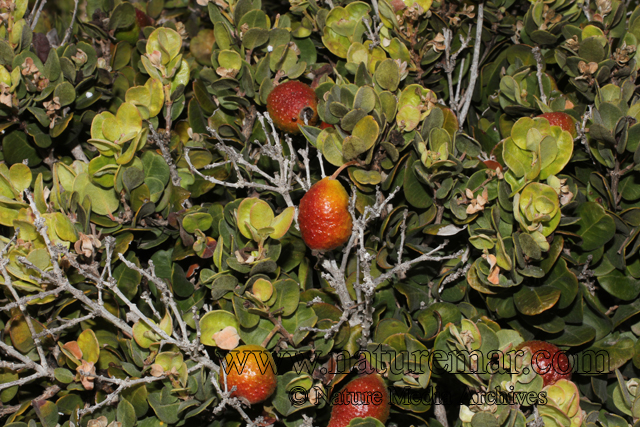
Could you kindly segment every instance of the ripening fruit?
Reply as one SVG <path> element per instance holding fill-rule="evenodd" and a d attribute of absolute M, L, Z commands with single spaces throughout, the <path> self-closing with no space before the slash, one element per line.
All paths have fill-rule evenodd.
<path fill-rule="evenodd" d="M 543 379 L 544 386 L 551 385 L 562 379 L 571 380 L 571 368 L 568 357 L 556 346 L 544 341 L 531 340 L 533 341 L 527 341 L 519 345 L 515 350 L 521 350 L 527 346 L 532 354 L 531 366 Z"/>
<path fill-rule="evenodd" d="M 267 110 L 275 125 L 278 129 L 293 134 L 301 133 L 297 124 L 305 125 L 305 117 L 308 125 L 312 126 L 316 124 L 318 119 L 317 106 L 317 98 L 314 90 L 306 84 L 296 81 L 288 81 L 275 87 L 267 97 Z"/>
<path fill-rule="evenodd" d="M 318 128 L 322 130 L 324 129 L 331 128 L 335 128 L 335 126 L 331 124 L 327 123 L 323 121 Z"/>
<path fill-rule="evenodd" d="M 326 177 L 312 186 L 302 198 L 300 202 L 298 219 L 302 237 L 307 246 L 313 250 L 322 251 L 329 251 L 345 243 L 351 236 L 353 224 L 351 215 L 348 209 L 349 197 L 343 185 L 335 178 L 345 165 L 330 177 Z"/>
<path fill-rule="evenodd" d="M 562 112 L 553 112 L 551 113 L 544 113 L 538 116 L 544 118 L 548 120 L 551 126 L 558 126 L 562 129 L 569 132 L 573 138 L 577 138 L 577 132 L 575 126 L 575 121 L 573 117 L 566 113 Z"/>
<path fill-rule="evenodd" d="M 276 365 L 270 352 L 263 347 L 256 345 L 242 345 L 230 351 L 225 358 L 226 366 L 226 376 L 227 386 L 229 390 L 234 386 L 238 388 L 230 396 L 235 397 L 245 398 L 250 404 L 254 404 L 262 402 L 269 398 L 276 390 L 277 382 L 277 378 L 275 370 Z M 224 390 L 223 372 L 221 372 L 219 381 L 222 389 Z"/>
<path fill-rule="evenodd" d="M 337 394 L 340 400 L 336 401 L 332 398 L 333 403 L 331 416 L 328 427 L 345 427 L 355 418 L 374 417 L 384 424 L 389 417 L 390 405 L 389 395 L 383 379 L 378 373 L 358 377 L 350 382 Z M 352 399 L 350 402 L 344 399 Z"/>

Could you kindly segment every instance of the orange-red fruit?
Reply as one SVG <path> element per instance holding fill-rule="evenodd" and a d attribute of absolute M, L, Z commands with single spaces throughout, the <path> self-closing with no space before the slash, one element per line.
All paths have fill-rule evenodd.
<path fill-rule="evenodd" d="M 551 126 L 558 126 L 567 131 L 571 134 L 573 138 L 577 137 L 577 132 L 575 126 L 575 121 L 573 117 L 566 113 L 562 112 L 553 112 L 551 113 L 544 113 L 538 116 L 544 118 L 548 120 Z"/>
<path fill-rule="evenodd" d="M 351 215 L 348 210 L 349 196 L 340 182 L 332 177 L 326 177 L 312 186 L 302 198 L 299 207 L 299 225 L 303 240 L 311 250 L 326 251 L 331 250 L 345 243 L 351 236 L 353 223 Z"/>
<path fill-rule="evenodd" d="M 277 382 L 277 378 L 275 370 L 275 363 L 271 354 L 263 347 L 256 345 L 243 345 L 229 352 L 225 358 L 226 364 L 226 376 L 227 386 L 229 390 L 235 385 L 237 389 L 230 396 L 235 397 L 245 398 L 250 404 L 254 404 L 262 402 L 269 398 L 276 390 Z M 224 390 L 223 372 L 220 372 L 220 383 L 223 390 Z"/>
<path fill-rule="evenodd" d="M 571 368 L 568 357 L 556 346 L 544 341 L 531 340 L 533 341 L 527 341 L 519 345 L 515 350 L 520 350 L 526 347 L 529 348 L 532 354 L 531 366 L 543 379 L 544 386 L 553 384 L 562 379 L 571 380 Z"/>
<path fill-rule="evenodd" d="M 318 119 L 317 106 L 317 98 L 314 90 L 306 84 L 296 81 L 288 81 L 275 87 L 267 97 L 267 110 L 275 125 L 279 129 L 289 133 L 295 134 L 300 133 L 298 124 L 305 125 L 305 117 L 308 124 L 312 126 L 316 124 Z"/>
<path fill-rule="evenodd" d="M 359 377 L 348 383 L 339 393 L 339 400 L 332 398 L 334 403 L 328 427 L 345 427 L 355 418 L 361 418 L 372 417 L 377 419 L 384 424 L 387 420 L 389 416 L 390 406 L 389 394 L 382 378 L 377 373 Z M 344 400 L 348 398 L 352 400 Z"/>
<path fill-rule="evenodd" d="M 323 121 L 318 128 L 322 130 L 324 129 L 331 128 L 335 128 L 335 126 L 331 124 L 327 123 Z"/>

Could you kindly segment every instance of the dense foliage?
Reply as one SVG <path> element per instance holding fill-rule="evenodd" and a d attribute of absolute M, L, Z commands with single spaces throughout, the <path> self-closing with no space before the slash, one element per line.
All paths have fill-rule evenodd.
<path fill-rule="evenodd" d="M 293 406 L 287 394 L 296 387 L 326 391 L 343 386 L 362 349 L 391 392 L 436 390 L 458 395 L 498 391 L 546 393 L 546 403 L 451 401 L 439 406 L 426 401 L 394 401 L 388 425 L 526 427 L 628 426 L 640 420 L 640 122 L 636 53 L 640 38 L 640 9 L 619 0 L 496 0 L 479 3 L 436 0 L 290 0 L 289 4 L 255 0 L 46 1 L 0 0 L 0 128 L 2 135 L 0 174 L 0 421 L 13 427 L 211 425 L 328 425 L 329 403 L 320 399 Z M 507 351 L 529 339 L 550 341 L 574 356 L 603 351 L 607 359 L 549 386 L 533 371 L 498 360 L 515 373 L 477 371 L 478 361 L 468 356 L 461 371 L 440 361 L 404 358 L 402 352 L 478 350 L 486 357 L 493 351 Z M 310 186 L 350 161 L 340 179 L 351 198 L 353 233 L 346 244 L 330 252 L 310 251 L 300 236 L 296 206 Z M 247 405 L 218 384 L 222 356 L 239 344 L 261 345 L 274 352 L 279 368 L 276 393 L 265 402 Z M 298 134 L 279 131 L 267 113 L 266 101 L 273 88 L 290 79 L 310 85 L 318 96 L 317 123 L 299 123 Z M 571 127 L 562 129 L 539 114 L 567 112 Z M 352 355 L 346 369 L 334 375 L 335 351 Z M 291 355 L 319 364 L 315 370 L 293 362 Z M 367 418 L 351 425 L 381 426 L 381 422 Z"/>

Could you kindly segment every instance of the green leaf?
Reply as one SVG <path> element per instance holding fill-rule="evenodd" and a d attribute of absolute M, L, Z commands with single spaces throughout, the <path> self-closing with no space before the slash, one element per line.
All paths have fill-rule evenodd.
<path fill-rule="evenodd" d="M 31 184 L 32 180 L 32 174 L 31 169 L 26 165 L 21 163 L 17 163 L 12 165 L 9 171 L 9 177 L 13 186 L 18 192 L 22 192 L 23 190 L 28 188 Z"/>
<path fill-rule="evenodd" d="M 120 263 L 113 271 L 113 276 L 116 281 L 118 289 L 130 300 L 134 298 L 137 294 L 138 287 L 141 281 L 141 273 L 135 270 L 128 268 L 124 263 Z M 133 262 L 136 266 L 140 267 L 140 263 L 137 257 L 131 252 L 126 257 L 128 261 Z"/>
<path fill-rule="evenodd" d="M 358 121 L 358 122 L 353 129 L 352 136 L 359 138 L 364 141 L 365 151 L 372 147 L 375 143 L 378 137 L 379 133 L 379 125 L 372 116 L 367 116 Z"/>
<path fill-rule="evenodd" d="M 94 363 L 98 361 L 100 350 L 100 346 L 97 338 L 94 332 L 90 329 L 85 329 L 80 335 L 77 340 L 78 345 L 83 354 L 81 359 Z"/>
<path fill-rule="evenodd" d="M 184 89 L 187 85 L 189 81 L 190 73 L 190 69 L 189 65 L 187 61 L 183 59 L 180 64 L 179 68 L 171 82 L 170 89 L 171 96 L 175 96 L 176 91 L 181 87 Z M 178 108 L 173 110 L 179 112 Z"/>
<path fill-rule="evenodd" d="M 298 284 L 293 280 L 287 279 L 277 281 L 273 284 L 275 289 L 276 297 L 276 301 L 272 308 L 274 312 L 282 309 L 282 316 L 288 316 L 294 313 L 297 309 L 300 296 L 300 290 Z"/>
<path fill-rule="evenodd" d="M 257 203 L 259 199 L 255 198 L 244 198 L 238 207 L 237 214 L 237 225 L 239 230 L 244 237 L 251 239 L 252 235 L 249 227 L 251 211 L 253 205 Z"/>
<path fill-rule="evenodd" d="M 623 365 L 633 357 L 634 353 L 634 340 L 627 337 L 618 336 L 619 334 L 615 333 L 585 349 L 580 353 L 576 355 L 578 360 L 587 360 L 586 357 L 592 357 L 591 362 L 591 366 L 587 365 L 581 367 L 584 374 L 594 374 L 601 375 L 615 370 Z M 606 355 L 604 358 L 600 356 L 594 358 L 595 355 Z"/>
<path fill-rule="evenodd" d="M 33 146 L 28 143 L 26 133 L 16 130 L 6 134 L 2 140 L 2 153 L 3 151 L 5 161 L 10 165 L 21 163 L 26 159 L 28 162 L 28 166 L 32 168 L 38 166 L 42 161 Z"/>
<path fill-rule="evenodd" d="M 81 201 L 86 195 L 91 201 L 91 207 L 94 212 L 99 215 L 110 215 L 118 209 L 120 203 L 113 189 L 107 190 L 102 189 L 94 185 L 90 182 L 87 173 L 80 173 L 75 179 L 73 185 L 73 189 L 79 193 Z"/>
<path fill-rule="evenodd" d="M 122 175 L 122 182 L 127 191 L 130 192 L 141 185 L 144 181 L 144 172 L 140 169 L 134 166 L 124 168 Z"/>
<path fill-rule="evenodd" d="M 542 313 L 554 306 L 561 296 L 561 290 L 548 286 L 543 286 L 532 288 L 524 286 L 513 296 L 517 310 L 526 315 L 532 316 Z"/>
<path fill-rule="evenodd" d="M 151 98 L 149 104 L 147 105 L 149 112 L 149 117 L 154 117 L 158 115 L 162 109 L 164 105 L 165 98 L 162 84 L 160 80 L 154 78 L 150 78 L 145 84 L 150 93 Z"/>
<path fill-rule="evenodd" d="M 381 183 L 382 177 L 379 171 L 373 170 L 369 171 L 361 169 L 355 169 L 352 173 L 354 179 L 359 183 L 365 185 L 377 185 Z"/>
<path fill-rule="evenodd" d="M 118 109 L 116 116 L 116 118 L 121 134 L 111 140 L 113 141 L 117 140 L 121 144 L 126 141 L 133 139 L 142 128 L 142 119 L 138 110 L 132 103 L 124 102 Z"/>
<path fill-rule="evenodd" d="M 269 301 L 274 291 L 273 286 L 270 281 L 260 278 L 254 282 L 252 286 L 252 293 L 259 299 L 264 302 Z"/>
<path fill-rule="evenodd" d="M 576 275 L 567 268 L 567 265 L 565 260 L 561 258 L 557 262 L 544 283 L 545 284 L 561 291 L 561 295 L 558 304 L 558 308 L 563 309 L 569 307 L 575 298 L 578 292 L 578 281 Z"/>
<path fill-rule="evenodd" d="M 388 90 L 392 92 L 396 91 L 398 87 L 400 80 L 400 71 L 398 66 L 396 62 L 392 59 L 387 59 L 379 63 L 374 74 L 374 77 L 379 86 L 384 90 Z"/>
<path fill-rule="evenodd" d="M 9 227 L 14 227 L 14 221 L 18 219 L 19 215 L 18 211 L 0 206 L 0 224 Z"/>
<path fill-rule="evenodd" d="M 0 371 L 0 384 L 3 384 L 19 380 L 19 375 L 12 371 L 7 368 L 2 368 Z M 15 396 L 19 390 L 19 386 L 15 386 L 6 388 L 0 392 L 0 402 L 6 403 L 12 400 Z M 57 379 L 57 372 L 59 368 L 53 371 Z M 67 383 L 73 381 L 73 374 L 70 379 Z M 65 371 L 71 374 L 66 368 Z"/>
<path fill-rule="evenodd" d="M 227 327 L 231 326 L 239 330 L 239 323 L 235 316 L 231 312 L 220 310 L 213 310 L 204 315 L 200 320 L 201 341 L 204 345 L 211 346 L 216 346 L 215 340 L 213 339 L 213 335 Z"/>
<path fill-rule="evenodd" d="M 151 55 L 154 51 L 158 51 L 162 53 L 162 65 L 165 65 L 172 61 L 179 53 L 182 45 L 182 39 L 178 32 L 170 28 L 164 27 L 160 27 L 155 30 L 149 35 L 146 47 L 146 54 Z"/>
<path fill-rule="evenodd" d="M 133 406 L 129 401 L 125 399 L 121 399 L 117 407 L 117 421 L 122 423 L 122 427 L 134 427 L 137 422 L 136 412 Z"/>
<path fill-rule="evenodd" d="M 304 331 L 300 329 L 302 328 L 315 326 L 318 319 L 314 311 L 311 307 L 307 307 L 305 303 L 300 303 L 292 316 L 282 318 L 282 324 L 289 333 L 293 334 L 294 343 L 298 346 L 309 333 L 309 331 Z"/>
<path fill-rule="evenodd" d="M 75 376 L 72 372 L 67 369 L 63 368 L 57 368 L 54 370 L 54 374 L 56 379 L 64 384 L 68 384 L 72 382 L 74 380 Z"/>
<path fill-rule="evenodd" d="M 431 305 L 426 309 L 418 312 L 417 319 L 424 330 L 424 336 L 428 338 L 433 337 L 443 325 L 450 323 L 459 324 L 462 318 L 460 310 L 453 304 L 445 302 L 439 302 Z"/>
<path fill-rule="evenodd" d="M 413 157 L 412 155 L 405 164 L 404 167 L 404 184 L 403 189 L 406 199 L 413 207 L 423 209 L 430 207 L 433 203 L 433 199 L 427 190 L 418 179 L 415 170 L 416 166 L 420 167 L 421 163 L 420 160 L 412 161 Z"/>
<path fill-rule="evenodd" d="M 211 226 L 213 222 L 213 218 L 210 214 L 203 212 L 198 212 L 196 213 L 188 214 L 183 218 L 182 223 L 183 228 L 189 233 L 193 234 L 197 230 L 203 231 L 207 231 Z"/>
<path fill-rule="evenodd" d="M 586 252 L 594 250 L 603 246 L 614 237 L 615 229 L 615 224 L 613 218 L 606 213 L 604 209 L 600 204 L 593 202 L 584 202 L 577 210 L 577 216 L 581 217 L 576 224 L 578 227 L 576 234 L 582 237 L 582 242 L 581 249 Z"/>
<path fill-rule="evenodd" d="M 635 299 L 640 293 L 640 281 L 637 280 L 629 275 L 626 275 L 622 272 L 614 268 L 612 271 L 605 275 L 598 277 L 598 281 L 602 288 L 612 295 L 625 301 L 630 301 Z"/>
<path fill-rule="evenodd" d="M 350 135 L 344 139 L 342 146 L 342 154 L 345 160 L 351 160 L 357 157 L 368 150 L 366 141 L 354 135 Z"/>
<path fill-rule="evenodd" d="M 261 345 L 270 334 L 274 327 L 274 324 L 270 321 L 257 315 L 254 315 L 258 318 L 253 326 L 249 327 L 242 326 L 239 331 L 241 338 L 246 344 Z M 273 347 L 281 336 L 280 334 L 274 334 L 266 347 L 269 348 Z"/>
<path fill-rule="evenodd" d="M 124 390 L 122 396 L 132 404 L 134 408 L 136 413 L 136 417 L 142 417 L 147 413 L 148 409 L 147 396 L 148 398 L 148 392 L 145 384 L 138 384 Z"/>
<path fill-rule="evenodd" d="M 498 421 L 495 416 L 490 413 L 486 412 L 478 412 L 473 415 L 471 422 L 471 427 L 498 427 L 501 425 Z"/>
<path fill-rule="evenodd" d="M 128 3 L 122 3 L 115 8 L 112 13 L 109 22 L 109 29 L 113 30 L 121 28 L 127 28 L 135 24 L 135 9 L 132 4 Z"/>
<path fill-rule="evenodd" d="M 265 228 L 270 227 L 274 219 L 274 215 L 273 211 L 267 202 L 262 200 L 258 199 L 251 207 L 249 215 L 250 224 L 258 230 Z"/>
<path fill-rule="evenodd" d="M 171 395 L 170 392 L 164 392 L 169 389 L 165 387 L 162 391 L 149 394 L 148 399 L 149 404 L 156 414 L 159 419 L 168 424 L 176 424 L 179 420 L 178 408 L 180 407 L 180 402 L 177 397 Z"/>
<path fill-rule="evenodd" d="M 75 101 L 76 97 L 76 92 L 74 86 L 69 83 L 65 81 L 57 85 L 54 91 L 54 97 L 58 97 L 61 108 L 71 104 Z"/>
<path fill-rule="evenodd" d="M 274 232 L 270 234 L 270 238 L 278 240 L 281 239 L 286 234 L 290 227 L 293 221 L 295 214 L 295 208 L 291 206 L 281 212 L 278 216 L 274 218 L 270 226 L 270 227 L 274 229 Z"/>
<path fill-rule="evenodd" d="M 178 297 L 182 298 L 186 298 L 192 295 L 194 291 L 194 285 L 188 280 L 184 271 L 180 265 L 174 262 L 172 266 L 171 280 L 172 288 L 174 292 Z"/>
<path fill-rule="evenodd" d="M 360 109 L 367 113 L 371 112 L 374 108 L 376 103 L 376 98 L 375 91 L 369 86 L 362 86 L 357 92 L 354 101 L 353 107 L 356 109 Z"/>
<path fill-rule="evenodd" d="M 260 315 L 249 312 L 244 306 L 245 299 L 235 295 L 233 297 L 233 308 L 235 313 L 238 318 L 238 322 L 245 328 L 252 328 L 257 325 L 260 321 Z M 243 336 L 242 339 L 248 343 Z"/>
<path fill-rule="evenodd" d="M 362 418 L 359 417 L 352 419 L 348 425 L 350 427 L 384 427 L 384 424 L 377 419 L 373 417 L 368 417 Z"/>
<path fill-rule="evenodd" d="M 269 33 L 267 30 L 258 28 L 250 28 L 244 35 L 242 40 L 243 46 L 249 49 L 254 49 L 254 48 L 262 45 L 268 41 L 269 37 Z"/>
<path fill-rule="evenodd" d="M 569 346 L 576 347 L 587 343 L 595 338 L 596 332 L 594 328 L 588 325 L 565 325 L 564 329 L 561 335 L 548 341 L 552 343 L 561 346 Z"/>
<path fill-rule="evenodd" d="M 59 414 L 58 413 L 58 408 L 56 404 L 50 401 L 42 400 L 33 400 L 32 404 L 35 412 L 41 422 L 43 427 L 55 427 L 58 423 Z"/>

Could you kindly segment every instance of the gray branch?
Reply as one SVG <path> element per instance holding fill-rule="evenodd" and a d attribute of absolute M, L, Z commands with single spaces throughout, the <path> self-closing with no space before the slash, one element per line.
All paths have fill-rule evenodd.
<path fill-rule="evenodd" d="M 293 182 L 299 183 L 303 189 L 310 186 L 310 182 L 294 174 L 294 168 L 298 161 L 298 158 L 290 137 L 286 134 L 285 139 L 290 152 L 290 156 L 285 156 L 280 138 L 272 120 L 267 113 L 262 114 L 258 113 L 258 118 L 266 135 L 272 139 L 273 143 L 269 142 L 261 146 L 260 153 L 269 157 L 279 164 L 279 171 L 271 175 L 263 171 L 254 164 L 248 161 L 235 148 L 228 146 L 220 135 L 212 128 L 206 128 L 209 132 L 218 142 L 214 147 L 219 151 L 224 154 L 227 160 L 206 166 L 204 169 L 211 169 L 231 164 L 236 172 L 237 177 L 236 182 L 221 181 L 213 176 L 203 174 L 194 167 L 189 155 L 189 147 L 184 148 L 185 159 L 192 173 L 209 182 L 229 188 L 251 188 L 262 191 L 270 191 L 280 194 L 288 206 L 296 209 L 294 220 L 298 229 L 298 211 L 292 199 L 290 194 L 294 187 Z M 250 181 L 246 179 L 240 166 L 251 172 L 259 175 L 266 180 L 269 184 Z"/>
<path fill-rule="evenodd" d="M 532 52 L 536 61 L 536 71 L 539 88 L 541 94 L 540 98 L 543 104 L 547 105 L 547 98 L 544 89 L 542 78 L 543 60 L 540 47 L 536 46 L 536 47 L 532 49 Z"/>
<path fill-rule="evenodd" d="M 65 33 L 65 35 L 63 39 L 61 44 L 62 46 L 66 44 L 69 40 L 71 36 L 74 23 L 76 18 L 79 5 L 79 0 L 75 0 L 75 2 L 73 14 L 68 28 Z"/>
<path fill-rule="evenodd" d="M 459 128 L 462 129 L 471 104 L 476 81 L 479 73 L 480 51 L 482 43 L 483 17 L 484 11 L 484 3 L 480 3 L 478 9 L 478 16 L 474 49 L 473 59 L 470 70 L 470 81 L 465 93 L 461 110 L 458 118 L 459 122 Z"/>
<path fill-rule="evenodd" d="M 75 159 L 80 161 L 84 163 L 89 163 L 89 160 L 86 156 L 84 152 L 80 143 L 79 143 L 71 149 L 71 153 Z M 76 4 L 77 6 L 77 1 Z"/>
<path fill-rule="evenodd" d="M 462 51 L 468 47 L 471 39 L 471 26 L 469 26 L 469 32 L 466 38 L 460 36 L 461 44 L 460 48 L 455 53 L 451 54 L 451 46 L 453 33 L 450 29 L 446 28 L 442 30 L 444 38 L 445 52 L 445 60 L 444 69 L 447 76 L 449 91 L 449 100 L 452 111 L 456 112 L 458 108 L 460 90 L 463 70 L 464 68 L 464 57 L 461 62 L 460 71 L 455 97 L 454 95 L 453 82 L 453 74 L 456 64 L 456 60 Z"/>
<path fill-rule="evenodd" d="M 36 27 L 38 21 L 41 13 L 47 1 L 48 0 L 40 0 L 40 3 L 36 0 L 34 7 L 29 17 L 30 22 L 31 20 L 31 24 L 30 26 L 32 30 Z"/>

